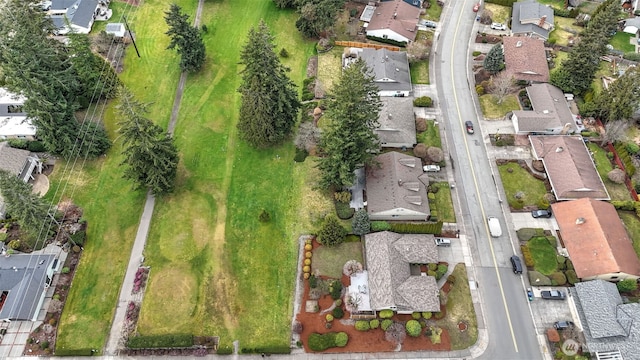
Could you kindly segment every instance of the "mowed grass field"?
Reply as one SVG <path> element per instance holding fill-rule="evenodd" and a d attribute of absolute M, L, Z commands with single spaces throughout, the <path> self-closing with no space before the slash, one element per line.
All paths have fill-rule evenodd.
<path fill-rule="evenodd" d="M 295 13 L 277 9 L 271 1 L 240 0 L 233 2 L 206 2 L 201 21 L 209 30 L 203 35 L 207 48 L 207 63 L 201 72 L 188 78 L 174 135 L 180 152 L 180 161 L 176 192 L 170 196 L 158 198 L 145 253 L 146 262 L 152 269 L 138 327 L 140 334 L 192 333 L 198 335 L 219 335 L 225 345 L 238 338 L 244 348 L 266 344 L 288 345 L 298 235 L 303 229 L 310 230 L 321 216 L 309 212 L 299 224 L 296 220 L 303 186 L 310 187 L 306 177 L 311 165 L 293 163 L 293 144 L 257 152 L 237 139 L 236 128 L 241 67 L 239 54 L 249 29 L 265 18 L 276 38 L 277 52 L 284 46 L 291 55 L 282 61 L 291 69 L 290 77 L 299 85 L 304 77 L 307 58 L 312 54 L 313 44 L 302 39 L 294 27 Z M 60 163 L 52 177 L 53 186 L 69 184 L 65 197 L 71 197 L 84 208 L 89 227 L 89 238 L 60 323 L 57 347 L 77 349 L 84 348 L 102 349 L 106 340 L 144 201 L 144 191 L 132 191 L 130 183 L 121 179 L 119 147 L 117 143 L 106 158 L 90 163 L 68 179 Z M 151 103 L 149 117 L 166 130 L 179 76 L 178 58 L 175 52 L 166 50 L 168 42 L 163 14 L 173 1 L 149 0 L 131 14 L 123 8 L 136 37 L 141 56 L 137 57 L 133 48 L 129 49 L 121 79 L 141 101 Z M 103 117 L 112 138 L 117 136 L 114 108 L 112 103 Z M 178 1 L 184 11 L 194 16 L 197 2 Z M 271 213 L 271 222 L 264 224 L 257 221 L 261 208 Z M 61 197 L 52 193 L 50 199 Z"/>

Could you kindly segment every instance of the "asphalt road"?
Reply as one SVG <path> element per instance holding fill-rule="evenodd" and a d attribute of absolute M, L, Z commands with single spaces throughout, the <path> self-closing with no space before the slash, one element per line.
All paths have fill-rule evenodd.
<path fill-rule="evenodd" d="M 476 277 L 483 302 L 483 315 L 489 335 L 489 344 L 481 359 L 542 359 L 522 276 L 513 274 L 509 261 L 510 256 L 517 252 L 513 244 L 517 243 L 515 235 L 505 222 L 502 203 L 503 195 L 497 188 L 489 158 L 481 128 L 481 115 L 477 113 L 477 107 L 473 96 L 474 86 L 469 64 L 471 39 L 476 15 L 472 10 L 475 0 L 463 0 L 447 3 L 449 7 L 441 20 L 442 27 L 436 39 L 436 51 L 434 55 L 435 77 L 443 120 L 440 126 L 444 131 L 450 154 L 458 195 L 462 217 L 458 222 L 463 223 L 473 256 Z M 498 238 L 491 238 L 486 221 L 486 216 L 495 216 L 500 220 L 503 235 Z M 475 134 L 466 134 L 464 122 L 470 120 L 474 123 Z"/>

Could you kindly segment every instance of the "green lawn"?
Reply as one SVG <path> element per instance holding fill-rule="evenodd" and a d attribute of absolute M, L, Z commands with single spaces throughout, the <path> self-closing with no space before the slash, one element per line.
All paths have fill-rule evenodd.
<path fill-rule="evenodd" d="M 594 143 L 588 143 L 588 148 L 593 154 L 593 158 L 598 172 L 612 200 L 632 200 L 628 190 L 624 184 L 618 184 L 614 183 L 608 179 L 607 175 L 613 168 L 611 162 L 606 155 L 606 151 Z"/>
<path fill-rule="evenodd" d="M 550 6 L 553 8 L 555 8 L 561 10 L 565 8 L 565 2 L 561 0 L 539 0 L 538 2 L 542 4 Z M 554 17 L 557 18 L 558 18 L 558 16 Z"/>
<path fill-rule="evenodd" d="M 410 63 L 410 70 L 411 82 L 414 84 L 429 84 L 429 60 L 423 60 L 416 62 Z"/>
<path fill-rule="evenodd" d="M 106 21 L 95 21 L 92 27 L 91 35 L 96 35 L 105 30 L 108 23 L 115 22 L 123 22 L 119 19 L 121 19 L 123 14 L 129 16 L 128 11 L 129 13 L 130 6 L 124 2 L 116 0 L 110 2 L 109 8 L 112 10 L 112 16 L 110 20 Z"/>
<path fill-rule="evenodd" d="M 441 148 L 441 140 L 439 131 L 439 127 L 434 120 L 427 120 L 427 130 L 423 132 L 417 134 L 417 140 L 419 143 L 423 143 L 428 147 L 433 146 Z"/>
<path fill-rule="evenodd" d="M 485 2 L 484 7 L 485 11 L 489 10 L 492 14 L 492 21 L 500 23 L 507 24 L 511 17 L 512 9 L 511 7 L 499 5 L 491 3 Z"/>
<path fill-rule="evenodd" d="M 488 119 L 502 119 L 511 111 L 516 110 L 520 110 L 520 106 L 516 96 L 512 94 L 505 98 L 501 104 L 497 104 L 497 99 L 494 95 L 490 94 L 486 94 L 479 97 L 481 107 L 484 117 Z"/>
<path fill-rule="evenodd" d="M 578 10 L 582 13 L 593 14 L 598 7 L 601 3 L 602 2 L 592 1 L 583 1 L 578 6 Z"/>
<path fill-rule="evenodd" d="M 324 53 L 318 54 L 318 59 L 317 80 L 320 81 L 322 88 L 328 92 L 330 91 L 333 83 L 338 80 L 342 70 L 341 57 L 344 51 L 344 47 L 335 46 L 332 50 Z"/>
<path fill-rule="evenodd" d="M 556 271 L 557 267 L 556 249 L 550 243 L 546 237 L 534 237 L 527 242 L 527 244 L 534 262 L 534 269 L 544 275 L 549 275 Z"/>
<path fill-rule="evenodd" d="M 635 35 L 623 32 L 624 31 L 619 31 L 611 38 L 610 43 L 616 50 L 622 51 L 626 53 L 629 52 L 635 52 L 635 45 L 632 44 L 632 41 L 635 41 Z"/>
<path fill-rule="evenodd" d="M 476 343 L 478 334 L 477 325 L 477 320 L 471 296 L 465 264 L 456 264 L 452 274 L 456 279 L 448 295 L 446 307 L 446 316 L 442 319 L 437 321 L 438 326 L 448 329 L 451 341 L 451 350 L 459 350 L 466 349 Z M 459 322 L 465 322 L 468 326 L 467 331 L 463 332 L 459 331 L 458 326 Z"/>
<path fill-rule="evenodd" d="M 350 260 L 356 260 L 362 264 L 363 263 L 362 244 L 361 242 L 346 242 L 334 247 L 320 246 L 313 251 L 312 266 L 312 273 L 316 274 L 316 271 L 321 275 L 339 279 L 341 278 L 343 271 L 343 267 L 346 262 Z"/>
<path fill-rule="evenodd" d="M 430 7 L 426 10 L 426 14 L 422 16 L 421 17 L 421 18 L 434 21 L 439 21 L 442 12 L 442 8 L 436 1 L 430 3 Z"/>
<path fill-rule="evenodd" d="M 568 45 L 570 39 L 575 39 L 578 33 L 582 32 L 584 28 L 574 25 L 574 19 L 558 17 L 556 15 L 554 25 L 555 23 L 555 28 L 550 34 L 549 38 L 549 42 L 564 46 Z"/>
<path fill-rule="evenodd" d="M 556 56 L 554 59 L 554 68 L 558 68 L 562 62 L 568 58 L 568 53 L 563 51 L 557 51 L 556 53 L 555 51 Z"/>
<path fill-rule="evenodd" d="M 435 193 L 435 201 L 431 206 L 437 210 L 438 218 L 441 221 L 451 223 L 455 223 L 456 221 L 454 209 L 452 200 L 450 187 L 448 182 L 437 182 L 430 185 L 440 189 Z"/>
<path fill-rule="evenodd" d="M 618 211 L 618 213 L 625 226 L 630 237 L 632 241 L 634 249 L 638 257 L 640 257 L 640 220 L 637 215 L 633 212 L 627 211 Z"/>
<path fill-rule="evenodd" d="M 188 77 L 175 134 L 181 158 L 175 194 L 158 199 L 145 253 L 146 262 L 152 269 L 138 328 L 141 334 L 191 333 L 221 336 L 221 344 L 229 344 L 237 338 L 246 347 L 289 344 L 292 291 L 295 277 L 298 235 L 313 226 L 313 215 L 299 224 L 296 220 L 302 208 L 301 193 L 310 166 L 293 163 L 293 145 L 258 151 L 251 149 L 237 139 L 236 129 L 240 64 L 239 53 L 250 27 L 265 18 L 276 38 L 277 49 L 286 48 L 290 55 L 284 62 L 291 70 L 290 76 L 299 85 L 305 75 L 307 58 L 312 54 L 314 44 L 304 42 L 294 26 L 296 16 L 293 11 L 278 10 L 270 0 L 257 4 L 249 0 L 232 2 L 205 2 L 202 21 L 210 29 L 204 36 L 207 48 L 207 61 L 202 72 Z M 74 174 L 72 181 L 78 185 L 72 197 L 84 208 L 89 224 L 89 239 L 60 324 L 58 347 L 101 349 L 106 339 L 141 210 L 144 192 L 131 192 L 129 184 L 121 180 L 118 149 L 114 148 L 106 159 L 88 165 L 80 175 Z M 149 0 L 127 19 L 137 35 L 141 58 L 129 50 L 121 78 L 141 101 L 153 102 L 148 117 L 166 129 L 179 76 L 178 59 L 175 52 L 167 50 L 166 26 L 159 16 L 175 1 Z M 111 107 L 104 119 L 113 137 L 116 124 Z M 178 1 L 185 12 L 193 15 L 198 2 Z M 271 223 L 263 224 L 257 220 L 261 208 L 271 213 Z M 62 174 L 54 174 L 54 183 L 64 181 Z"/>
<path fill-rule="evenodd" d="M 499 171 L 500 175 L 509 205 L 513 208 L 522 208 L 522 206 L 536 206 L 546 192 L 544 182 L 535 178 L 525 170 L 520 167 L 518 163 L 514 162 L 510 162 L 499 166 Z M 520 204 L 514 195 L 519 192 L 525 193 Z"/>

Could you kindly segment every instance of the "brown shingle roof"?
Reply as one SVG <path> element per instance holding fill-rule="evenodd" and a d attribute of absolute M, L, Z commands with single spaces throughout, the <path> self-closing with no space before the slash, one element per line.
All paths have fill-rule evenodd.
<path fill-rule="evenodd" d="M 543 41 L 539 39 L 526 37 L 503 37 L 503 42 L 506 71 L 514 76 L 515 80 L 521 80 L 539 82 L 548 82 L 549 78 L 549 70 Z"/>
<path fill-rule="evenodd" d="M 417 26 L 420 14 L 420 8 L 411 5 L 401 0 L 396 0 L 392 1 L 380 2 L 366 30 L 374 30 L 389 29 L 412 41 L 416 38 Z"/>
<path fill-rule="evenodd" d="M 581 136 L 571 136 L 551 135 L 547 136 L 529 136 L 535 157 L 542 160 L 557 200 L 568 200 L 580 198 L 591 198 L 605 200 L 609 199 L 608 193 L 596 169 L 592 159 L 583 141 Z"/>
<path fill-rule="evenodd" d="M 436 263 L 438 258 L 438 251 L 434 241 L 433 235 L 419 234 L 401 234 L 386 231 L 368 234 L 365 237 L 366 260 L 369 285 L 369 296 L 372 309 L 379 310 L 393 308 L 403 311 L 439 311 L 439 302 L 437 286 L 434 276 L 412 276 L 410 272 L 410 264 L 417 264 Z"/>
<path fill-rule="evenodd" d="M 578 277 L 584 279 L 592 278 L 598 275 L 621 272 L 634 275 L 640 275 L 640 261 L 635 252 L 630 239 L 613 205 L 607 202 L 585 198 L 577 200 L 556 203 L 552 205 L 552 210 L 559 226 L 561 235 L 571 259 Z"/>

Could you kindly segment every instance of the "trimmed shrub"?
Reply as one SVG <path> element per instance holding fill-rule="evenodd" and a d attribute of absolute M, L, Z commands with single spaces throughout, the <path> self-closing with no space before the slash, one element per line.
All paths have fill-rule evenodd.
<path fill-rule="evenodd" d="M 575 270 L 575 269 L 571 260 L 567 258 L 566 263 L 566 269 L 569 270 Z"/>
<path fill-rule="evenodd" d="M 328 322 L 332 322 L 334 319 L 333 315 L 331 314 L 326 314 L 325 319 Z"/>
<path fill-rule="evenodd" d="M 371 224 L 371 231 L 373 232 L 386 231 L 391 230 L 391 226 L 388 222 L 384 221 L 372 221 Z"/>
<path fill-rule="evenodd" d="M 310 266 L 303 266 L 303 272 L 306 273 L 310 273 L 311 269 Z"/>
<path fill-rule="evenodd" d="M 530 250 L 526 244 L 525 245 L 521 245 L 521 249 L 523 256 L 525 264 L 528 267 L 533 267 L 534 265 L 535 264 L 531 253 Z"/>
<path fill-rule="evenodd" d="M 417 320 L 409 320 L 406 324 L 405 326 L 407 331 L 408 336 L 416 337 L 420 336 L 422 329 L 422 328 L 420 324 Z"/>
<path fill-rule="evenodd" d="M 339 333 L 334 332 L 330 332 L 325 334 L 314 333 L 310 334 L 308 338 L 308 342 L 309 348 L 313 351 L 323 351 L 330 348 L 338 346 L 337 343 L 337 338 Z M 344 335 L 340 335 L 340 340 L 341 344 L 344 340 Z M 347 338 L 348 341 L 348 335 Z"/>
<path fill-rule="evenodd" d="M 430 97 L 426 96 L 422 96 L 414 99 L 413 104 L 416 107 L 432 107 L 433 103 L 432 99 Z"/>
<path fill-rule="evenodd" d="M 550 235 L 548 236 L 546 236 L 546 237 L 549 242 L 551 246 L 556 247 L 557 245 L 557 240 L 554 236 Z"/>
<path fill-rule="evenodd" d="M 383 319 L 381 323 L 381 328 L 384 332 L 385 331 L 393 324 L 393 321 L 389 319 Z"/>
<path fill-rule="evenodd" d="M 481 54 L 483 52 L 479 51 L 473 51 L 472 54 L 473 57 L 475 57 Z"/>
<path fill-rule="evenodd" d="M 341 244 L 344 240 L 347 233 L 346 229 L 341 225 L 338 219 L 335 216 L 329 215 L 325 218 L 325 221 L 318 235 L 318 241 L 322 244 L 326 246 L 333 246 Z"/>
<path fill-rule="evenodd" d="M 427 264 L 428 270 L 435 271 L 437 268 L 438 264 L 436 263 L 430 263 L 428 265 Z"/>
<path fill-rule="evenodd" d="M 308 258 L 304 260 L 304 265 L 311 265 L 311 259 Z"/>
<path fill-rule="evenodd" d="M 342 308 L 338 306 L 336 306 L 332 311 L 333 318 L 340 319 L 344 316 L 344 312 Z"/>
<path fill-rule="evenodd" d="M 311 251 L 307 251 L 306 253 L 305 251 L 305 258 L 309 259 L 312 258 L 312 253 Z"/>
<path fill-rule="evenodd" d="M 165 348 L 187 348 L 193 346 L 193 335 L 189 334 L 168 334 L 164 335 L 134 336 L 128 338 L 127 347 L 133 349 Z"/>
<path fill-rule="evenodd" d="M 520 241 L 527 241 L 531 239 L 533 237 L 539 235 L 537 229 L 533 228 L 522 228 L 516 231 L 517 236 Z"/>
<path fill-rule="evenodd" d="M 339 280 L 333 280 L 329 286 L 329 292 L 333 300 L 337 300 L 341 298 L 343 285 L 342 284 Z"/>
<path fill-rule="evenodd" d="M 485 94 L 485 88 L 481 85 L 477 85 L 475 88 L 478 95 L 481 96 Z"/>
<path fill-rule="evenodd" d="M 637 281 L 632 279 L 626 279 L 618 282 L 616 285 L 619 292 L 632 292 L 636 290 L 637 290 L 638 286 Z"/>
<path fill-rule="evenodd" d="M 365 320 L 357 320 L 355 324 L 355 329 L 359 331 L 366 331 L 370 330 L 370 326 L 369 321 Z"/>
<path fill-rule="evenodd" d="M 621 201 L 617 200 L 613 200 L 609 202 L 614 206 L 615 209 L 629 211 L 635 211 L 636 207 L 636 202 L 635 202 L 631 200 Z"/>
<path fill-rule="evenodd" d="M 304 249 L 307 251 L 311 251 L 313 248 L 312 244 L 305 244 Z"/>
<path fill-rule="evenodd" d="M 430 319 L 432 317 L 432 313 L 430 312 L 423 312 L 422 315 L 423 318 L 426 319 Z"/>
<path fill-rule="evenodd" d="M 377 319 L 373 319 L 369 321 L 370 328 L 373 329 L 377 329 L 380 325 L 380 321 Z"/>
<path fill-rule="evenodd" d="M 216 354 L 221 355 L 230 355 L 233 353 L 233 349 L 231 346 L 227 345 L 222 345 L 224 346 L 219 346 L 216 352 Z M 58 355 L 58 353 L 56 350 L 56 355 Z"/>
<path fill-rule="evenodd" d="M 417 320 L 421 318 L 421 313 L 419 312 L 413 312 L 412 315 L 412 319 Z"/>
<path fill-rule="evenodd" d="M 552 285 L 556 286 L 561 286 L 566 284 L 567 282 L 566 275 L 561 272 L 555 272 L 551 274 L 550 273 L 549 277 L 551 280 Z"/>
<path fill-rule="evenodd" d="M 437 266 L 436 273 L 436 279 L 438 280 L 442 278 L 446 273 L 448 269 L 447 265 L 442 264 L 438 264 Z"/>
<path fill-rule="evenodd" d="M 348 334 L 344 332 L 338 332 L 336 335 L 335 333 L 334 342 L 337 347 L 343 347 L 347 345 L 348 341 Z"/>
<path fill-rule="evenodd" d="M 580 281 L 579 280 L 575 271 L 576 270 L 566 270 L 565 273 L 566 279 L 567 277 L 567 282 L 572 285 L 573 285 Z"/>
<path fill-rule="evenodd" d="M 351 208 L 349 204 L 350 203 L 344 203 L 339 201 L 335 201 L 337 202 L 334 202 L 337 215 L 340 219 L 345 220 L 352 218 L 355 212 L 355 209 Z"/>
<path fill-rule="evenodd" d="M 386 309 L 379 312 L 379 317 L 383 319 L 387 319 L 393 317 L 394 314 L 393 310 L 387 309 Z"/>
<path fill-rule="evenodd" d="M 440 312 L 435 312 L 433 315 L 434 319 L 439 320 L 443 318 L 444 318 L 445 314 L 446 313 Z"/>
<path fill-rule="evenodd" d="M 357 235 L 363 235 L 368 234 L 371 230 L 371 225 L 367 211 L 364 209 L 359 209 L 355 214 L 352 221 L 352 225 L 353 233 Z"/>
<path fill-rule="evenodd" d="M 436 277 L 436 272 L 432 270 L 428 270 L 427 273 L 428 276 Z"/>

